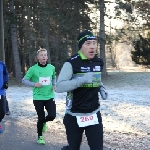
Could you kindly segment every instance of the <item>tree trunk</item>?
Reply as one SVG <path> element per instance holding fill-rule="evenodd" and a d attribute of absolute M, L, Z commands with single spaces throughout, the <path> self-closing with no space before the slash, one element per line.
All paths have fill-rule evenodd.
<path fill-rule="evenodd" d="M 75 31 L 77 32 L 74 33 L 73 44 L 74 42 L 73 46 L 73 50 L 72 54 L 74 54 L 78 52 L 79 48 L 78 49 L 77 38 L 80 31 L 80 23 L 79 19 L 80 15 L 79 4 L 79 0 L 75 0 L 74 7 L 74 11 L 76 18 L 76 30 Z"/>
<path fill-rule="evenodd" d="M 55 51 L 55 62 L 54 64 L 56 71 L 57 74 L 59 70 L 59 63 L 58 65 L 59 59 L 58 61 L 59 49 L 59 44 L 61 40 L 62 39 L 58 36 L 56 37 L 55 38 L 55 45 L 56 43 L 55 48 L 56 48 Z"/>
<path fill-rule="evenodd" d="M 12 49 L 14 60 L 14 64 L 15 74 L 16 80 L 17 82 L 21 82 L 22 77 L 21 70 L 21 66 L 19 54 L 18 48 L 17 37 L 17 27 L 14 21 L 14 19 L 11 24 L 11 35 L 12 45 Z M 15 18 L 14 1 L 13 0 L 10 0 L 10 12 L 13 14 L 12 17 Z"/>
<path fill-rule="evenodd" d="M 42 21 L 43 19 L 42 24 L 42 28 L 44 40 L 44 48 L 46 48 L 48 53 L 48 62 L 51 63 L 50 48 L 49 43 L 49 39 L 48 32 L 49 34 L 48 28 L 47 21 L 48 23 L 47 16 L 47 11 L 45 7 L 46 7 L 46 3 L 45 0 L 42 0 L 42 10 L 43 8 L 42 13 Z"/>
<path fill-rule="evenodd" d="M 5 58 L 4 45 L 4 27 L 3 14 L 3 0 L 0 0 L 0 61 L 1 61 L 5 62 Z"/>
<path fill-rule="evenodd" d="M 105 41 L 106 43 L 105 34 L 105 29 L 104 18 L 105 14 L 104 7 L 105 7 L 104 0 L 99 0 L 100 6 L 100 56 L 103 60 L 104 62 L 103 73 L 102 74 L 104 77 L 107 76 L 106 66 L 106 62 L 105 49 Z"/>

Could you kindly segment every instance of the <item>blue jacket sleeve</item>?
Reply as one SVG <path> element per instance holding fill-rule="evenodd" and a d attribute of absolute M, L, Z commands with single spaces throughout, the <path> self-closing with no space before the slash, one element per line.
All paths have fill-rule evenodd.
<path fill-rule="evenodd" d="M 8 82 L 9 77 L 7 68 L 5 64 L 3 62 L 3 71 L 4 83 Z"/>

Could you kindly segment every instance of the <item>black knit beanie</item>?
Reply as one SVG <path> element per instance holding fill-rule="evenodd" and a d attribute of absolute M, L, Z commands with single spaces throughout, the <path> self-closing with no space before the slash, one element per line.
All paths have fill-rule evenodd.
<path fill-rule="evenodd" d="M 96 38 L 93 34 L 93 33 L 87 30 L 85 30 L 80 33 L 79 34 L 77 39 L 78 43 L 79 50 L 80 49 L 81 49 L 82 46 L 85 41 L 90 40 L 96 40 Z"/>

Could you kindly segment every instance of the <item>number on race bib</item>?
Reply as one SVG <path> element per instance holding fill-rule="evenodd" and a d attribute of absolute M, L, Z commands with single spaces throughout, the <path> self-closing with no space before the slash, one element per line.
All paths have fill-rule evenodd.
<path fill-rule="evenodd" d="M 50 77 L 40 77 L 39 79 L 39 83 L 41 83 L 43 85 L 50 85 L 51 82 Z"/>
<path fill-rule="evenodd" d="M 97 114 L 92 114 L 94 115 L 86 116 L 76 116 L 78 125 L 80 126 L 78 127 L 84 127 L 97 124 L 100 123 L 98 121 Z"/>
<path fill-rule="evenodd" d="M 91 120 L 93 120 L 93 116 L 81 116 L 83 117 L 79 117 L 81 118 L 81 122 L 85 122 Z"/>

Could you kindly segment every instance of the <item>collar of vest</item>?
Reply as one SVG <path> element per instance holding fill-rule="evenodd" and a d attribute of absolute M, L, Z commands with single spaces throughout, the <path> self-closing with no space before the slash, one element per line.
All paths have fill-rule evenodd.
<path fill-rule="evenodd" d="M 78 53 L 82 60 L 87 60 L 87 59 L 81 51 L 78 51 Z"/>

